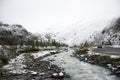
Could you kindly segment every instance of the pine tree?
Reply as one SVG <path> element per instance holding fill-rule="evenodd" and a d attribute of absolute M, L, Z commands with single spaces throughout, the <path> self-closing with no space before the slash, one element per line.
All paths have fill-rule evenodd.
<path fill-rule="evenodd" d="M 35 45 L 38 49 L 39 43 L 38 38 L 35 42 Z"/>
<path fill-rule="evenodd" d="M 84 47 L 89 47 L 89 45 L 87 41 L 84 43 Z"/>
<path fill-rule="evenodd" d="M 112 45 L 111 41 L 109 39 L 108 41 L 108 45 Z"/>

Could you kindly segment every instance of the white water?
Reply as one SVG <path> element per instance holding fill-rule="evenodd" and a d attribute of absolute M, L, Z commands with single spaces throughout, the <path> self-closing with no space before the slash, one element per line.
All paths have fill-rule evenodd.
<path fill-rule="evenodd" d="M 72 80 L 120 80 L 120 79 L 112 75 L 110 75 L 110 71 L 104 68 L 97 66 L 86 63 L 78 60 L 77 58 L 71 57 L 73 51 L 71 50 L 70 50 L 67 52 L 60 53 L 55 55 L 57 56 L 53 55 L 45 58 L 44 60 L 54 60 L 54 61 L 50 63 L 55 64 L 64 69 L 66 73 L 68 73 L 72 78 Z"/>

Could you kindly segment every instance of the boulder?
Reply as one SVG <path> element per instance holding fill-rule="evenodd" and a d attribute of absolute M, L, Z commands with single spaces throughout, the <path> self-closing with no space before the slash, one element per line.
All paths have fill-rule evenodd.
<path fill-rule="evenodd" d="M 50 52 L 51 55 L 57 54 L 57 52 Z"/>
<path fill-rule="evenodd" d="M 111 64 L 107 64 L 107 66 L 110 70 L 112 67 L 112 65 Z"/>
<path fill-rule="evenodd" d="M 63 78 L 64 77 L 64 73 L 62 72 L 60 72 L 59 75 L 59 77 Z"/>
<path fill-rule="evenodd" d="M 64 78 L 64 73 L 62 72 L 58 72 L 60 73 L 54 73 L 52 74 L 52 78 L 59 79 Z"/>

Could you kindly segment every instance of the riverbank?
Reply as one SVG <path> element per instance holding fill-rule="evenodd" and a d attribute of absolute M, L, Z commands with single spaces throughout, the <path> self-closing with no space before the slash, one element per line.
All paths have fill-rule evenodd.
<path fill-rule="evenodd" d="M 44 58 L 48 56 L 50 56 L 56 54 L 56 52 L 54 51 L 40 51 L 42 52 L 32 53 L 25 53 L 18 56 L 16 58 L 11 60 L 8 65 L 5 65 L 4 68 L 6 71 L 6 72 L 0 74 L 0 80 L 47 80 L 45 79 L 50 80 L 69 80 L 70 76 L 65 73 L 63 69 L 62 69 L 56 65 L 53 65 L 49 62 L 51 61 L 47 61 L 41 60 Z M 59 75 L 56 75 L 57 74 Z"/>
<path fill-rule="evenodd" d="M 45 79 L 50 80 L 119 80 L 119 78 L 113 75 L 110 75 L 111 72 L 109 70 L 102 67 L 90 64 L 86 61 L 82 61 L 73 56 L 74 50 L 70 48 L 67 50 L 56 50 L 42 51 L 34 53 L 27 53 L 21 54 L 15 58 L 10 61 L 9 64 L 4 66 L 4 69 L 8 71 L 7 72 L 0 74 L 0 80 L 47 80 Z"/>
<path fill-rule="evenodd" d="M 120 77 L 120 56 L 116 55 L 111 55 L 100 53 L 96 53 L 91 50 L 87 51 L 84 51 L 83 49 L 80 50 L 76 52 L 78 53 L 74 53 L 74 56 L 80 60 L 81 61 L 83 61 L 89 63 L 93 65 L 96 65 L 101 66 L 110 70 L 111 71 L 111 75 L 117 75 L 115 76 Z M 81 53 L 84 52 L 86 53 Z"/>

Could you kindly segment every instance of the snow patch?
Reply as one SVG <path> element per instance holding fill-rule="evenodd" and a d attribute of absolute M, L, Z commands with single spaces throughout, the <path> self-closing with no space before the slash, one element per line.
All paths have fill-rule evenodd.
<path fill-rule="evenodd" d="M 116 55 L 110 55 L 111 58 L 120 58 L 120 56 Z"/>
<path fill-rule="evenodd" d="M 10 73 L 17 73 L 18 74 L 25 73 L 27 72 L 23 69 L 27 66 L 23 64 L 25 61 L 25 59 L 24 54 L 22 54 L 20 55 L 15 58 L 10 60 L 8 65 L 3 66 L 4 69 L 10 70 Z"/>
<path fill-rule="evenodd" d="M 120 48 L 120 45 L 114 45 L 111 47 L 116 48 Z"/>
<path fill-rule="evenodd" d="M 35 59 L 41 57 L 46 56 L 44 55 L 49 55 L 50 53 L 50 51 L 39 51 L 41 52 L 30 54 L 33 55 Z M 50 50 L 53 51 L 55 50 Z"/>

